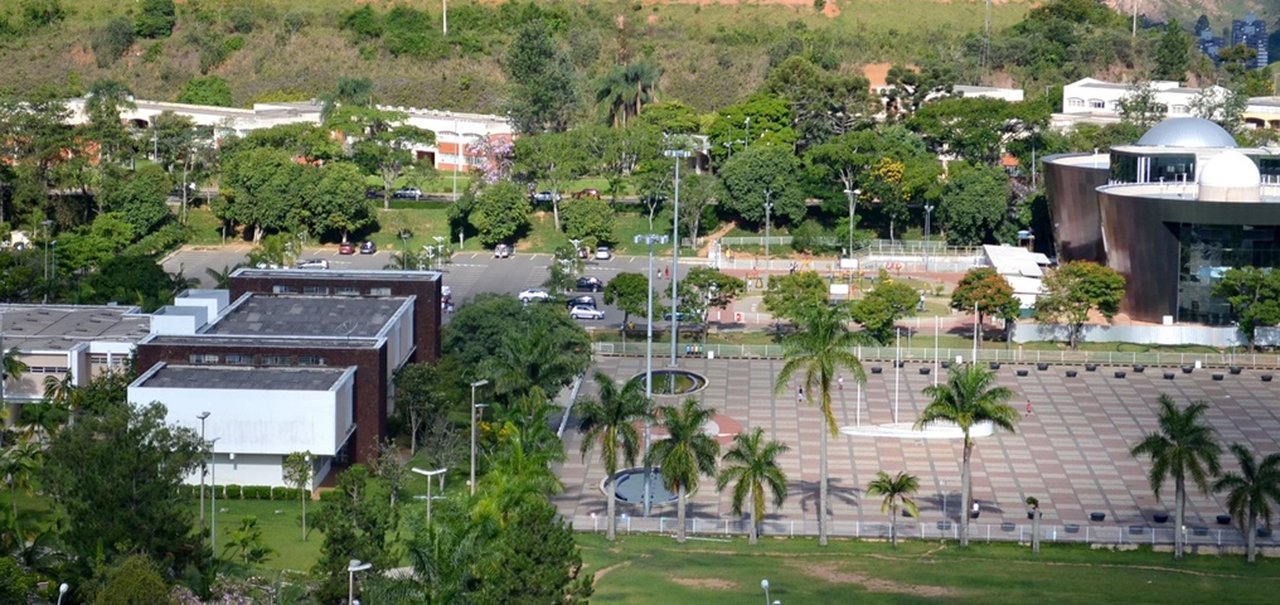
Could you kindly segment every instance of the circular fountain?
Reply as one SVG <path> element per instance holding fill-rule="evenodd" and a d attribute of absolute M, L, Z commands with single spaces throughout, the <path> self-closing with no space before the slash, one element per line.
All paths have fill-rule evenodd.
<path fill-rule="evenodd" d="M 643 505 L 644 496 L 644 475 L 646 470 L 642 467 L 621 470 L 613 476 L 616 482 L 615 497 L 618 503 Z M 675 493 L 664 488 L 658 467 L 653 467 L 651 471 L 651 480 L 650 484 L 652 504 L 659 505 L 674 503 L 677 498 Z M 607 493 L 607 479 L 601 482 L 601 489 Z"/>
<path fill-rule="evenodd" d="M 654 396 L 677 396 L 686 395 L 698 392 L 707 386 L 707 379 L 703 376 L 694 372 L 678 369 L 658 369 L 652 371 L 652 391 Z M 645 373 L 641 372 L 632 377 L 630 381 L 637 381 L 643 384 L 645 377 Z"/>

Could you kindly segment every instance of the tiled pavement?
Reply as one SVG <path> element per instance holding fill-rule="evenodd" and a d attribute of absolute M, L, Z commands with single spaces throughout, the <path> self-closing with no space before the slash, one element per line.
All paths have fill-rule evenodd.
<path fill-rule="evenodd" d="M 1280 451 L 1280 382 L 1262 383 L 1259 371 L 1246 370 L 1240 375 L 1203 369 L 1164 380 L 1162 368 L 1149 367 L 1141 374 L 1130 368 L 1101 367 L 1089 373 L 1083 367 L 1051 366 L 1042 372 L 1034 365 L 1004 365 L 998 372 L 1001 384 L 1015 390 L 1014 408 L 1023 413 L 1027 401 L 1033 403 L 1033 414 L 1024 416 L 1016 433 L 1001 433 L 978 440 L 972 464 L 974 497 L 983 504 L 982 523 L 1026 522 L 1024 500 L 1028 495 L 1040 499 L 1045 524 L 1087 523 L 1091 512 L 1106 512 L 1106 526 L 1149 525 L 1152 513 L 1172 510 L 1155 499 L 1146 481 L 1147 462 L 1132 459 L 1127 448 L 1155 427 L 1156 398 L 1166 392 L 1180 404 L 1204 398 L 1213 404 L 1206 415 L 1224 446 L 1223 466 L 1234 468 L 1225 445 L 1238 440 L 1263 454 Z M 792 448 L 781 460 L 789 481 L 788 499 L 781 509 L 768 517 L 770 521 L 816 520 L 820 416 L 814 407 L 797 405 L 794 384 L 775 394 L 773 385 L 781 360 L 681 360 L 681 368 L 705 374 L 710 384 L 696 396 L 705 404 L 749 427 L 763 426 L 770 438 L 783 441 Z M 853 438 L 841 435 L 830 440 L 831 514 L 836 522 L 884 523 L 878 498 L 863 500 L 863 489 L 878 470 L 905 471 L 919 476 L 921 520 L 941 519 L 944 496 L 952 519 L 958 516 L 960 441 Z M 579 456 L 580 436 L 570 431 L 565 437 L 568 460 L 559 468 L 566 490 L 555 499 L 562 514 L 572 518 L 604 513 L 605 503 L 598 487 L 604 474 L 595 450 L 584 460 Z M 870 374 L 863 390 L 862 423 L 891 423 L 895 375 L 891 363 L 867 363 L 883 366 L 883 374 Z M 899 374 L 899 420 L 910 423 L 926 403 L 921 392 L 935 377 L 918 373 L 925 364 L 908 363 Z M 716 493 L 712 479 L 706 479 L 690 502 L 690 515 L 703 519 L 731 519 L 729 494 Z M 1193 489 L 1189 494 L 1187 526 L 1214 526 L 1215 517 L 1225 511 L 1223 498 L 1203 496 Z M 856 389 L 848 380 L 836 394 L 835 411 L 841 426 L 856 424 Z M 642 372 L 643 358 L 597 358 L 599 368 L 618 378 Z M 584 383 L 580 397 L 594 396 L 594 384 Z M 674 518 L 674 509 L 658 507 L 653 514 Z M 1173 486 L 1169 483 L 1162 493 L 1171 506 Z M 654 369 L 666 368 L 666 358 L 654 359 Z M 1064 376 L 1067 368 L 1079 371 L 1075 379 Z M 1212 381 L 1213 372 L 1227 374 L 1223 381 Z M 1128 370 L 1125 379 L 1113 376 L 1117 369 Z M 1028 370 L 1026 377 L 1016 376 L 1016 369 Z"/>

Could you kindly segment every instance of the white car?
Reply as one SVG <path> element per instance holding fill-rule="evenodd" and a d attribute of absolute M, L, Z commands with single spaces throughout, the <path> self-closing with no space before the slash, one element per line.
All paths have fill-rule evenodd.
<path fill-rule="evenodd" d="M 329 269 L 330 266 L 328 261 L 324 259 L 306 259 L 298 261 L 297 266 L 300 269 Z"/>
<path fill-rule="evenodd" d="M 600 260 L 610 260 L 612 257 L 611 249 L 605 246 L 601 246 L 596 249 L 595 254 L 595 259 Z"/>
<path fill-rule="evenodd" d="M 512 253 L 511 247 L 506 244 L 498 244 L 494 249 L 494 258 L 509 258 Z"/>
<path fill-rule="evenodd" d="M 516 297 L 523 303 L 528 303 L 534 301 L 546 301 L 550 296 L 546 291 L 536 288 L 531 288 L 521 291 Z"/>
<path fill-rule="evenodd" d="M 604 311 L 584 306 L 576 306 L 569 310 L 570 317 L 574 319 L 603 319 L 605 315 Z"/>

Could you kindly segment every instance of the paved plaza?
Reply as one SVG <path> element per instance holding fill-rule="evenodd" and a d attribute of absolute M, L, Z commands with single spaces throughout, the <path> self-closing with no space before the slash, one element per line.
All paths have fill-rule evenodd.
<path fill-rule="evenodd" d="M 1280 405 L 1276 397 L 1280 382 L 1262 382 L 1261 371 L 1247 370 L 1233 376 L 1224 369 L 1198 369 L 1187 375 L 1178 368 L 1099 367 L 1095 372 L 1079 367 L 1005 364 L 998 372 L 1000 384 L 1015 390 L 1013 405 L 1022 416 L 1018 431 L 978 439 L 972 463 L 974 497 L 982 504 L 979 522 L 990 527 L 1006 523 L 1027 524 L 1025 497 L 1039 498 L 1046 526 L 1070 524 L 1137 533 L 1135 526 L 1163 527 L 1152 516 L 1172 511 L 1173 483 L 1165 483 L 1165 503 L 1157 502 L 1146 481 L 1148 463 L 1131 458 L 1128 448 L 1155 427 L 1156 398 L 1166 392 L 1180 404 L 1203 399 L 1212 403 L 1207 416 L 1224 448 L 1223 467 L 1234 470 L 1234 459 L 1224 449 L 1230 442 L 1243 442 L 1263 455 L 1280 450 Z M 681 368 L 706 375 L 709 385 L 695 397 L 747 428 L 760 427 L 792 449 L 781 458 L 789 483 L 787 503 L 767 518 L 775 533 L 800 524 L 796 532 L 815 533 L 821 421 L 816 408 L 797 404 L 796 383 L 774 394 L 774 379 L 782 365 L 781 359 L 725 360 L 681 359 Z M 830 440 L 831 515 L 841 533 L 854 534 L 853 527 L 887 522 L 878 497 L 865 497 L 864 488 L 879 470 L 908 472 L 920 478 L 920 524 L 934 527 L 944 516 L 958 520 L 961 447 L 960 440 L 882 439 L 840 435 Z M 591 515 L 604 516 L 605 504 L 599 486 L 604 474 L 595 449 L 583 460 L 578 454 L 582 438 L 571 429 L 565 433 L 567 460 L 559 469 L 566 491 L 555 499 L 561 512 L 579 528 L 592 526 Z M 867 362 L 867 383 L 863 389 L 862 424 L 892 423 L 896 375 L 891 363 Z M 934 375 L 921 375 L 925 363 L 907 363 L 898 376 L 899 421 L 912 422 L 927 402 L 920 390 L 934 383 Z M 706 478 L 690 502 L 690 515 L 713 526 L 733 519 L 729 491 L 715 492 L 713 479 Z M 1206 497 L 1190 489 L 1186 527 L 1230 531 L 1216 521 L 1225 511 L 1225 498 Z M 856 388 L 849 379 L 834 395 L 835 415 L 843 427 L 857 424 Z M 644 370 L 643 358 L 597 357 L 598 368 L 616 377 L 630 377 Z M 654 514 L 674 521 L 674 507 L 656 507 Z M 584 381 L 579 398 L 594 397 L 595 384 Z M 617 512 L 639 517 L 639 508 L 621 504 Z M 1104 522 L 1090 522 L 1091 513 L 1106 513 Z M 668 358 L 655 358 L 654 369 L 667 367 Z M 678 398 L 658 397 L 658 404 L 674 403 Z M 1115 377 L 1116 370 L 1128 371 L 1124 378 Z M 1033 412 L 1024 414 L 1029 401 Z"/>

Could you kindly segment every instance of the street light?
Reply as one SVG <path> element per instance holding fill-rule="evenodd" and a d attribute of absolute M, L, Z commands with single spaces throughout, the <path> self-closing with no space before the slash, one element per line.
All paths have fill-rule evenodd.
<path fill-rule="evenodd" d="M 354 577 L 355 573 L 365 571 L 372 568 L 372 564 L 363 562 L 357 559 L 352 559 L 349 563 L 347 570 L 349 574 L 349 586 L 348 603 L 351 604 L 354 602 Z"/>
<path fill-rule="evenodd" d="M 42 304 L 47 304 L 48 300 L 49 284 L 49 244 L 51 233 L 50 227 L 54 221 L 47 219 L 41 223 L 45 228 L 44 270 L 44 290 Z"/>
<path fill-rule="evenodd" d="M 763 590 L 765 594 L 765 604 L 770 605 L 771 602 L 769 589 L 771 585 L 767 579 L 761 579 L 760 585 Z"/>
<path fill-rule="evenodd" d="M 648 265 L 646 277 L 647 300 L 645 393 L 647 407 L 652 405 L 652 359 L 653 337 L 653 247 L 655 243 L 665 244 L 667 240 L 666 235 L 656 234 L 641 234 L 634 237 L 635 244 L 646 244 L 648 248 Z M 651 479 L 652 469 L 648 462 L 648 454 L 651 442 L 651 423 L 649 419 L 649 414 L 646 414 L 644 438 L 644 451 L 646 463 L 644 479 L 643 502 L 643 513 L 647 518 L 651 511 Z"/>
<path fill-rule="evenodd" d="M 771 187 L 766 187 L 764 191 L 765 199 L 764 207 L 765 213 L 765 249 L 766 263 L 770 257 L 769 248 L 770 243 L 769 238 L 771 222 L 771 211 L 773 204 L 771 201 L 772 192 Z M 766 269 L 769 267 L 766 265 Z"/>
<path fill-rule="evenodd" d="M 57 602 L 57 605 L 61 605 L 64 595 L 69 591 L 69 585 L 66 583 L 61 583 L 58 590 L 59 590 Z"/>
<path fill-rule="evenodd" d="M 210 482 L 211 496 L 210 513 L 210 536 L 211 558 L 216 558 L 216 442 L 221 438 L 215 438 L 209 442 L 210 448 L 211 469 Z"/>
<path fill-rule="evenodd" d="M 848 202 L 849 214 L 848 257 L 852 258 L 854 251 L 854 245 L 856 208 L 857 200 L 861 193 L 861 189 L 844 189 Z"/>
<path fill-rule="evenodd" d="M 677 367 L 677 350 L 679 315 L 678 298 L 678 271 L 679 227 L 680 173 L 680 165 L 683 160 L 691 156 L 690 152 L 686 150 L 664 150 L 664 156 L 674 158 L 674 198 L 673 221 L 673 256 L 671 290 L 672 309 L 671 332 L 671 367 Z"/>
<path fill-rule="evenodd" d="M 426 496 L 427 508 L 427 521 L 429 527 L 432 516 L 432 503 L 431 489 L 432 479 L 436 476 L 442 475 L 448 470 L 445 468 L 435 469 L 430 471 L 412 467 L 410 471 L 422 475 L 427 478 L 427 492 Z M 443 482 L 443 476 L 441 480 Z"/>
<path fill-rule="evenodd" d="M 203 530 L 205 519 L 204 494 L 205 476 L 207 469 L 202 462 L 200 482 L 200 519 L 201 527 Z M 205 442 L 205 421 L 211 414 L 207 410 L 197 416 L 201 423 L 201 437 L 202 443 Z"/>
<path fill-rule="evenodd" d="M 933 204 L 925 204 L 924 209 L 926 214 L 925 221 L 925 243 L 926 243 L 924 255 L 925 261 L 925 271 L 928 272 L 928 259 L 931 235 L 931 214 L 934 209 Z"/>
<path fill-rule="evenodd" d="M 471 383 L 471 436 L 470 459 L 470 495 L 474 497 L 476 490 L 476 411 L 477 407 L 476 400 L 476 388 L 489 384 L 488 379 L 482 379 Z"/>

